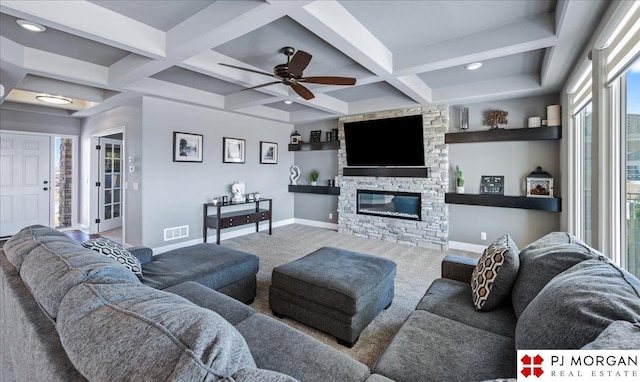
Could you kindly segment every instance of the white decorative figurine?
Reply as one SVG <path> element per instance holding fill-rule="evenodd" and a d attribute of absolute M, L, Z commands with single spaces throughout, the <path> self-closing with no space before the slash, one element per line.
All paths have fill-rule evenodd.
<path fill-rule="evenodd" d="M 300 168 L 299 167 L 294 165 L 290 169 L 290 179 L 291 185 L 297 185 L 297 181 L 299 178 L 301 174 Z"/>
<path fill-rule="evenodd" d="M 232 202 L 238 203 L 240 202 L 244 202 L 245 200 L 245 186 L 244 182 L 240 181 L 233 183 L 231 188 L 233 195 Z"/>

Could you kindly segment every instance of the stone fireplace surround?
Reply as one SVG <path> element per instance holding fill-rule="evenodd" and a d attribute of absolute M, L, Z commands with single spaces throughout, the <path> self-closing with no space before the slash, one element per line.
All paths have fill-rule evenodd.
<path fill-rule="evenodd" d="M 338 124 L 339 130 L 340 148 L 338 152 L 338 163 L 339 183 L 341 191 L 338 200 L 338 232 L 359 236 L 437 249 L 447 249 L 449 228 L 448 217 L 448 208 L 444 201 L 449 183 L 448 147 L 443 141 L 449 122 L 447 105 L 430 105 L 418 108 L 403 109 L 341 117 Z M 424 130 L 425 163 L 429 174 L 427 178 L 362 176 L 344 176 L 344 169 L 347 165 L 344 138 L 344 123 L 377 119 L 401 117 L 422 114 Z M 416 192 L 421 194 L 421 220 L 410 220 L 388 217 L 357 214 L 357 190 L 366 190 L 400 192 Z"/>

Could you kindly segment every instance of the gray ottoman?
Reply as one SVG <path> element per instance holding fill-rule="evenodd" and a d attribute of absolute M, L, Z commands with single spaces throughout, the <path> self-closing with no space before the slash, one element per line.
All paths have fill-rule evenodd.
<path fill-rule="evenodd" d="M 363 329 L 384 309 L 391 305 L 394 295 L 394 280 L 396 273 L 396 264 L 389 260 L 378 257 L 330 247 L 324 247 L 304 257 L 289 263 L 274 268 L 272 275 L 272 284 L 269 289 L 269 306 L 276 317 L 289 317 L 317 329 L 335 336 L 340 344 L 350 347 L 356 342 Z"/>

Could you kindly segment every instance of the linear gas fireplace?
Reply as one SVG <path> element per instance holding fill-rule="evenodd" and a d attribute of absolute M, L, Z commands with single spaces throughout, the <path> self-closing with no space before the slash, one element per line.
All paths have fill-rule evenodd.
<path fill-rule="evenodd" d="M 412 220 L 421 220 L 421 193 L 379 191 L 367 190 L 357 190 L 357 214 L 370 215 Z"/>

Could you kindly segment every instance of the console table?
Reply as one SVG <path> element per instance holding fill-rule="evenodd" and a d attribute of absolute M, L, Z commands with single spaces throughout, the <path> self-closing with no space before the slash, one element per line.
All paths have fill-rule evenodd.
<path fill-rule="evenodd" d="M 257 233 L 259 230 L 259 223 L 262 221 L 268 221 L 269 225 L 269 235 L 272 235 L 272 199 L 262 199 L 246 202 L 209 203 L 204 203 L 203 208 L 203 240 L 206 244 L 207 238 L 208 228 L 216 228 L 216 243 L 220 245 L 220 233 L 221 229 L 255 223 Z M 238 210 L 227 212 L 223 212 L 224 208 L 240 205 L 254 205 L 254 208 L 245 210 Z M 211 215 L 208 214 L 209 207 L 216 207 L 216 215 Z M 268 209 L 261 208 L 261 203 L 268 204 Z"/>

